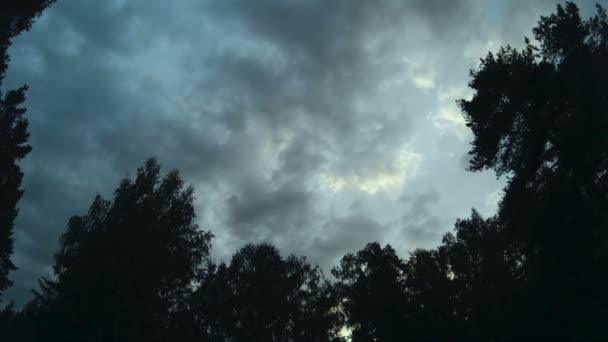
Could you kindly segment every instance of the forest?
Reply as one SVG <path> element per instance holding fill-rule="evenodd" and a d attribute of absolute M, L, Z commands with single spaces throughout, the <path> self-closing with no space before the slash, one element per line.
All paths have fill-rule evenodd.
<path fill-rule="evenodd" d="M 160 161 L 151 157 L 133 176 L 122 179 L 110 198 L 94 197 L 87 213 L 71 217 L 58 243 L 51 276 L 41 278 L 32 298 L 23 308 L 2 300 L 0 315 L 0 341 L 302 341 L 603 341 L 608 339 L 608 229 L 608 14 L 599 4 L 593 17 L 583 20 L 575 3 L 560 4 L 554 12 L 540 18 L 523 50 L 505 46 L 482 57 L 478 68 L 471 71 L 468 84 L 474 96 L 457 102 L 473 136 L 470 146 L 469 172 L 490 170 L 507 181 L 496 215 L 486 218 L 473 208 L 469 217 L 458 219 L 436 248 L 417 249 L 404 258 L 390 245 L 371 242 L 357 252 L 346 254 L 328 275 L 303 256 L 284 255 L 271 243 L 250 243 L 237 250 L 228 261 L 216 261 L 210 255 L 214 234 L 197 225 L 193 191 L 176 170 L 162 172 Z M 23 191 L 20 161 L 30 153 L 26 100 L 27 86 L 2 92 L 0 103 L 0 297 L 12 285 L 14 225 Z M 8 50 L 14 37 L 30 28 L 45 9 L 54 4 L 54 0 L 1 1 L 0 8 L 0 83 L 10 63 Z"/>

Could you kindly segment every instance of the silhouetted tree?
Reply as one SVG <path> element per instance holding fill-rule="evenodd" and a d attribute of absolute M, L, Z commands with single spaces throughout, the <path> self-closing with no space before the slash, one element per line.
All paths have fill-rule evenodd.
<path fill-rule="evenodd" d="M 3 291 L 12 284 L 7 274 L 16 268 L 10 258 L 13 251 L 13 226 L 17 213 L 17 204 L 23 194 L 21 184 L 23 175 L 17 163 L 29 153 L 31 148 L 27 143 L 29 135 L 27 130 L 28 122 L 23 116 L 25 109 L 21 106 L 25 100 L 26 85 L 18 89 L 9 91 L 3 96 L 0 90 L 0 300 Z M 9 61 L 8 50 L 11 44 L 11 40 L 21 32 L 29 30 L 34 21 L 41 13 L 45 9 L 52 4 L 55 0 L 22 0 L 18 1 L 4 1 L 0 3 L 0 87 L 5 76 Z"/>
<path fill-rule="evenodd" d="M 513 321 L 513 317 L 520 314 L 516 310 L 513 301 L 518 298 L 524 285 L 524 256 L 521 249 L 521 245 L 511 239 L 505 232 L 497 217 L 485 219 L 475 209 L 469 219 L 459 219 L 456 223 L 454 233 L 449 233 L 444 236 L 439 251 L 447 257 L 452 290 L 455 300 L 453 304 L 459 322 L 465 324 L 468 340 L 516 340 L 518 328 Z"/>
<path fill-rule="evenodd" d="M 151 341 L 170 340 L 167 335 L 175 313 L 181 312 L 188 303 L 195 282 L 203 270 L 204 262 L 208 254 L 211 234 L 203 231 L 193 222 L 195 218 L 192 188 L 185 188 L 177 172 L 173 171 L 161 179 L 159 164 L 151 158 L 138 170 L 136 180 L 124 179 L 116 191 L 112 200 L 105 200 L 97 195 L 87 215 L 71 217 L 67 230 L 61 237 L 59 251 L 55 254 L 54 279 L 43 279 L 41 289 L 32 304 L 37 312 L 34 318 L 39 327 L 38 338 L 42 341 L 48 340 L 93 341 Z"/>
<path fill-rule="evenodd" d="M 0 310 L 0 334 L 2 341 L 11 342 L 32 342 L 36 341 L 34 334 L 36 327 L 35 323 L 31 318 L 31 313 L 29 310 L 30 306 L 29 305 L 22 309 L 16 309 L 12 303 Z"/>
<path fill-rule="evenodd" d="M 405 282 L 405 264 L 396 254 L 395 250 L 389 245 L 383 248 L 377 242 L 369 244 L 363 249 L 355 254 L 348 254 L 343 257 L 339 267 L 333 268 L 332 273 L 337 279 L 335 286 L 340 298 L 340 308 L 346 317 L 346 322 L 352 333 L 352 342 L 367 341 L 394 341 L 403 340 L 408 336 L 410 327 L 407 321 L 411 312 L 407 302 Z"/>
<path fill-rule="evenodd" d="M 29 135 L 27 131 L 27 121 L 23 116 L 25 109 L 21 105 L 25 99 L 24 95 L 26 87 L 10 91 L 0 101 L 0 295 L 12 284 L 7 274 L 16 268 L 10 258 L 13 251 L 13 226 L 17 213 L 17 204 L 23 193 L 21 185 L 23 175 L 17 162 L 23 158 L 30 152 L 31 148 L 27 143 Z"/>
<path fill-rule="evenodd" d="M 362 250 L 354 254 L 347 254 L 342 260 L 339 267 L 334 269 L 333 273 L 337 279 L 335 286 L 340 296 L 340 308 L 347 318 L 346 323 L 352 331 L 352 341 L 399 341 L 403 340 L 424 341 L 465 340 L 467 337 L 463 315 L 458 311 L 458 298 L 454 282 L 450 276 L 448 257 L 444 249 L 423 250 L 419 249 L 413 252 L 407 260 L 400 259 L 390 244 L 383 248 L 376 242 L 369 244 Z"/>
<path fill-rule="evenodd" d="M 9 62 L 8 49 L 12 43 L 11 40 L 22 32 L 30 29 L 35 19 L 41 15 L 44 10 L 53 4 L 56 0 L 21 0 L 17 1 L 3 1 L 0 5 L 0 83 L 2 82 Z"/>
<path fill-rule="evenodd" d="M 510 238 L 523 244 L 523 272 L 527 287 L 519 314 L 522 336 L 546 339 L 587 340 L 601 336 L 603 322 L 607 320 L 608 256 L 608 183 L 608 95 L 606 84 L 608 77 L 608 19 L 605 10 L 598 5 L 596 15 L 586 21 L 581 20 L 577 6 L 572 3 L 557 7 L 557 13 L 541 19 L 537 27 L 533 30 L 538 46 L 528 40 L 522 51 L 510 47 L 502 48 L 496 55 L 488 54 L 477 71 L 472 71 L 470 86 L 475 92 L 472 99 L 459 102 L 474 136 L 470 170 L 494 169 L 497 175 L 507 175 L 509 179 L 499 211 L 499 219 Z"/>
<path fill-rule="evenodd" d="M 292 255 L 284 259 L 273 245 L 265 244 L 255 245 L 249 244 L 239 250 L 232 258 L 229 265 L 221 263 L 217 266 L 210 267 L 210 272 L 201 283 L 194 297 L 193 304 L 197 309 L 194 315 L 198 321 L 199 333 L 202 340 L 217 341 L 339 341 L 338 333 L 341 327 L 339 314 L 336 310 L 336 299 L 332 288 L 319 269 L 310 265 L 304 258 L 299 258 Z"/>
<path fill-rule="evenodd" d="M 408 337 L 416 341 L 459 341 L 470 340 L 465 328 L 465 319 L 459 309 L 459 298 L 455 283 L 452 279 L 448 256 L 444 248 L 440 248 L 429 250 L 418 249 L 413 252 L 406 263 L 405 281 L 407 298 L 411 313 L 408 324 L 411 328 Z"/>

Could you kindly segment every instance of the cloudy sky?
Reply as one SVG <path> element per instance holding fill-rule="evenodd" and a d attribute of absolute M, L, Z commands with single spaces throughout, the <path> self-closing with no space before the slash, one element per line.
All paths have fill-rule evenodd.
<path fill-rule="evenodd" d="M 16 224 L 15 285 L 6 296 L 22 303 L 41 275 L 51 275 L 52 256 L 70 215 L 84 214 L 96 193 L 109 197 L 121 178 L 131 175 L 149 156 L 156 156 L 165 169 L 178 168 L 186 181 L 195 186 L 199 225 L 215 233 L 213 255 L 225 259 L 246 242 L 273 241 L 283 252 L 304 255 L 328 271 L 345 253 L 356 251 L 372 240 L 391 244 L 404 256 L 415 248 L 436 246 L 458 217 L 467 217 L 473 206 L 486 216 L 494 213 L 502 184 L 492 173 L 473 173 L 465 171 L 470 135 L 454 100 L 472 95 L 467 87 L 468 73 L 486 53 L 506 44 L 520 47 L 541 14 L 552 13 L 556 1 L 442 0 L 378 1 L 358 0 L 256 0 L 104 1 L 60 0 L 37 21 L 32 30 L 18 37 L 10 51 L 12 58 L 4 88 L 30 84 L 27 103 L 33 151 L 23 163 L 26 190 Z M 594 2 L 579 2 L 585 18 L 592 12 Z"/>

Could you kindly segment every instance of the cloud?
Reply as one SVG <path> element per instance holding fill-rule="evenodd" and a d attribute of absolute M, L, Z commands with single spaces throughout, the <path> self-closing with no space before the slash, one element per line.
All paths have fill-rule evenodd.
<path fill-rule="evenodd" d="M 433 69 L 433 66 L 437 61 L 435 57 L 430 59 L 426 56 L 419 56 L 411 57 L 405 56 L 403 59 L 407 66 L 407 71 L 411 81 L 416 88 L 426 90 L 435 88 L 436 70 Z"/>
<path fill-rule="evenodd" d="M 266 189 L 265 184 L 258 184 L 254 186 L 250 185 L 238 195 L 234 195 L 228 199 L 227 203 L 229 220 L 227 225 L 232 229 L 240 229 L 249 231 L 253 234 L 263 234 L 260 236 L 248 236 L 249 240 L 269 239 L 275 234 L 292 230 L 310 225 L 313 213 L 312 209 L 313 194 L 294 186 L 286 186 L 276 189 Z M 252 198 L 256 199 L 254 201 L 246 200 Z"/>
<path fill-rule="evenodd" d="M 433 75 L 418 75 L 413 78 L 412 81 L 417 88 L 422 89 L 431 89 L 435 88 L 435 84 L 434 80 Z"/>
<path fill-rule="evenodd" d="M 312 260 L 320 261 L 325 268 L 335 266 L 339 260 L 345 253 L 356 251 L 364 247 L 367 242 L 379 240 L 380 236 L 387 231 L 388 227 L 383 225 L 366 215 L 357 213 L 349 213 L 349 214 L 329 220 L 322 228 L 323 234 L 318 234 L 313 240 L 310 256 Z"/>
<path fill-rule="evenodd" d="M 437 100 L 439 105 L 436 113 L 431 116 L 431 120 L 434 126 L 443 132 L 448 132 L 457 136 L 460 140 L 464 140 L 470 137 L 470 131 L 466 126 L 466 121 L 457 104 L 457 100 L 464 99 L 468 99 L 472 95 L 470 90 L 463 86 L 440 88 L 437 94 Z"/>
<path fill-rule="evenodd" d="M 424 192 L 402 197 L 401 200 L 407 207 L 402 216 L 401 222 L 404 238 L 408 240 L 408 245 L 424 248 L 428 248 L 437 245 L 444 231 L 441 227 L 449 222 L 442 222 L 437 209 L 437 205 L 440 200 L 440 193 L 435 189 L 431 188 Z"/>
<path fill-rule="evenodd" d="M 16 285 L 8 296 L 23 302 L 36 277 L 48 273 L 57 239 L 71 215 L 84 214 L 97 191 L 108 198 L 123 176 L 131 175 L 148 156 L 156 156 L 166 169 L 178 168 L 187 182 L 194 184 L 199 225 L 214 232 L 214 257 L 228 257 L 245 242 L 271 241 L 284 251 L 305 254 L 328 270 L 343 253 L 356 251 L 370 241 L 389 242 L 400 251 L 433 246 L 459 215 L 468 215 L 471 206 L 485 207 L 487 195 L 501 186 L 491 175 L 472 175 L 464 172 L 458 158 L 468 150 L 469 132 L 454 101 L 470 95 L 466 87 L 468 72 L 489 48 L 523 39 L 538 16 L 551 10 L 546 4 L 472 0 L 444 1 L 289 0 L 141 1 L 58 1 L 28 32 L 17 38 L 10 52 L 12 60 L 4 86 L 30 85 L 27 105 L 34 150 L 23 163 L 26 190 L 16 227 Z"/>
<path fill-rule="evenodd" d="M 485 202 L 485 207 L 483 212 L 484 216 L 488 217 L 496 214 L 498 209 L 499 203 L 500 201 L 504 195 L 504 191 L 502 190 L 491 191 L 486 197 Z"/>
<path fill-rule="evenodd" d="M 422 156 L 417 153 L 405 150 L 396 153 L 395 160 L 388 160 L 383 164 L 373 166 L 365 170 L 355 170 L 344 175 L 320 174 L 321 183 L 334 191 L 341 191 L 346 188 L 353 188 L 370 194 L 374 194 L 379 191 L 391 191 L 400 190 L 403 186 L 405 181 L 414 176 L 418 168 Z"/>

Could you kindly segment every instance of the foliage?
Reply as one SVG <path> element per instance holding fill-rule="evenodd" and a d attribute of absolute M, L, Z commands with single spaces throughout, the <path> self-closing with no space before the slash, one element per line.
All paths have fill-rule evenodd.
<path fill-rule="evenodd" d="M 55 279 L 43 279 L 41 291 L 35 300 L 43 326 L 40 334 L 46 339 L 51 336 L 63 341 L 68 335 L 73 339 L 89 340 L 94 336 L 102 340 L 115 340 L 146 341 L 163 340 L 174 314 L 183 310 L 196 281 L 203 271 L 202 266 L 208 255 L 211 234 L 203 231 L 194 223 L 193 188 L 185 188 L 176 170 L 160 179 L 160 165 L 152 158 L 137 173 L 135 180 L 124 179 L 116 190 L 112 200 L 106 200 L 97 195 L 86 215 L 71 217 L 67 230 L 61 237 L 59 250 L 55 256 Z"/>
<path fill-rule="evenodd" d="M 0 296 L 12 283 L 8 276 L 9 272 L 17 269 L 10 258 L 13 252 L 13 224 L 18 213 L 17 204 L 23 194 L 21 187 L 23 175 L 18 164 L 32 149 L 27 143 L 29 137 L 28 128 L 28 121 L 23 116 L 26 111 L 23 105 L 27 88 L 25 85 L 15 90 L 10 90 L 3 96 L 0 90 Z M 52 4 L 55 0 L 23 0 L 21 1 L 5 1 L 0 4 L 0 87 L 5 76 L 9 61 L 8 50 L 14 37 L 22 32 L 30 29 L 34 19 L 40 16 L 41 12 Z"/>
<path fill-rule="evenodd" d="M 222 341 L 338 341 L 341 319 L 335 309 L 336 301 L 332 288 L 319 269 L 310 265 L 305 259 L 291 255 L 286 258 L 281 257 L 278 251 L 274 246 L 267 244 L 254 245 L 248 244 L 235 253 L 228 265 L 222 263 L 211 267 L 207 277 L 195 294 L 196 316 L 199 320 L 203 340 Z"/>
<path fill-rule="evenodd" d="M 472 72 L 470 85 L 476 92 L 472 99 L 459 102 L 474 136 L 470 168 L 475 171 L 490 168 L 495 170 L 497 175 L 508 175 L 509 181 L 498 213 L 500 224 L 514 244 L 521 244 L 526 290 L 519 309 L 523 314 L 519 323 L 528 336 L 549 337 L 549 332 L 566 339 L 588 339 L 600 333 L 600 322 L 606 318 L 601 307 L 607 303 L 605 291 L 608 256 L 607 205 L 608 137 L 605 133 L 608 128 L 606 82 L 608 75 L 608 18 L 604 9 L 598 5 L 596 15 L 586 21 L 581 20 L 577 6 L 572 3 L 557 7 L 557 13 L 542 18 L 533 32 L 538 46 L 527 40 L 527 47 L 521 51 L 508 47 L 501 49 L 496 56 L 489 54 L 482 62 L 479 70 Z"/>

